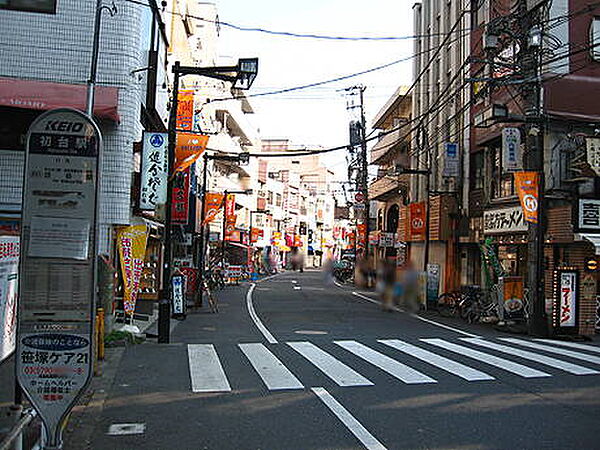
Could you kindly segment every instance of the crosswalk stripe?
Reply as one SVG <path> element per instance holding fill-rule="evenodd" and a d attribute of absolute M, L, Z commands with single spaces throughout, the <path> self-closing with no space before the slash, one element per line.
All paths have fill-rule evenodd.
<path fill-rule="evenodd" d="M 408 384 L 437 383 L 437 381 L 418 371 L 368 347 L 355 341 L 349 340 L 333 342 L 338 345 L 359 357 L 372 364 L 400 380 Z"/>
<path fill-rule="evenodd" d="M 530 341 L 512 338 L 501 338 L 501 340 L 512 343 L 527 347 L 536 349 L 569 357 L 589 362 L 596 364 L 600 364 L 600 357 L 589 355 L 582 353 L 562 348 L 557 348 L 552 346 L 535 343 Z"/>
<path fill-rule="evenodd" d="M 378 342 L 393 348 L 453 374 L 468 381 L 494 380 L 493 376 L 439 355 L 429 351 L 397 339 L 391 339 L 389 340 L 378 340 Z"/>
<path fill-rule="evenodd" d="M 536 341 L 549 344 L 555 344 L 561 346 L 570 347 L 576 349 L 593 352 L 596 353 L 600 353 L 600 347 L 592 345 L 583 344 L 567 341 L 562 341 L 546 339 L 533 339 Z"/>
<path fill-rule="evenodd" d="M 232 391 L 215 349 L 214 345 L 210 344 L 188 344 L 187 348 L 192 392 L 225 392 Z"/>
<path fill-rule="evenodd" d="M 504 359 L 466 347 L 442 340 L 444 339 L 430 338 L 432 339 L 421 339 L 421 341 L 480 361 L 526 378 L 543 377 L 549 377 L 552 375 L 505 359 Z"/>
<path fill-rule="evenodd" d="M 301 342 L 288 342 L 287 344 L 293 349 L 309 361 L 340 386 L 366 386 L 373 385 L 372 382 L 332 356 L 310 342 L 303 341 Z"/>
<path fill-rule="evenodd" d="M 247 343 L 238 345 L 240 349 L 248 359 L 269 390 L 300 389 L 304 388 L 301 382 L 285 367 L 283 363 L 261 343 Z"/>
<path fill-rule="evenodd" d="M 487 348 L 516 356 L 533 361 L 577 375 L 584 375 L 599 374 L 600 372 L 592 369 L 535 353 L 482 340 L 474 338 L 462 338 L 464 341 Z"/>

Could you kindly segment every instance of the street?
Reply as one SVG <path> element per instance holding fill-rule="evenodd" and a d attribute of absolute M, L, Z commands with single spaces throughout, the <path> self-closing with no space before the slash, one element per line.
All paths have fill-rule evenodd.
<path fill-rule="evenodd" d="M 466 324 L 427 313 L 420 319 L 407 313 L 381 311 L 374 293 L 356 292 L 355 286 L 325 286 L 322 272 L 308 271 L 303 273 L 287 272 L 251 285 L 247 283 L 219 291 L 220 314 L 193 311 L 174 327 L 170 344 L 145 343 L 127 348 L 121 358 L 100 415 L 94 418 L 88 430 L 76 430 L 66 436 L 66 449 L 125 449 L 395 449 L 538 449 L 599 448 L 597 427 L 600 422 L 600 347 L 596 343 L 542 342 L 528 337 L 496 333 L 490 326 Z"/>

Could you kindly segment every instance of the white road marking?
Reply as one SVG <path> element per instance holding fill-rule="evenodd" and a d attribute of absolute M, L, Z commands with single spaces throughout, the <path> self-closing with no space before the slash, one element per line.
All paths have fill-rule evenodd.
<path fill-rule="evenodd" d="M 556 348 L 552 346 L 535 343 L 530 341 L 513 338 L 501 338 L 501 340 L 512 343 L 535 349 L 557 354 L 585 361 L 596 364 L 600 364 L 600 357 L 589 355 L 583 353 L 577 352 L 562 348 Z"/>
<path fill-rule="evenodd" d="M 455 375 L 468 381 L 495 380 L 493 376 L 439 355 L 424 349 L 396 339 L 380 340 L 377 341 L 407 354 Z"/>
<path fill-rule="evenodd" d="M 346 427 L 364 446 L 367 450 L 386 450 L 386 447 L 379 441 L 342 405 L 325 389 L 322 387 L 314 387 L 310 389 L 335 415 Z"/>
<path fill-rule="evenodd" d="M 247 293 L 246 298 L 247 308 L 250 316 L 254 322 L 256 326 L 270 344 L 275 344 L 278 342 L 268 330 L 261 321 L 258 317 L 255 311 L 253 305 L 252 294 L 257 284 L 252 283 Z"/>
<path fill-rule="evenodd" d="M 552 375 L 502 358 L 501 358 L 466 347 L 445 341 L 442 339 L 432 338 L 434 339 L 420 339 L 424 342 L 480 361 L 526 378 L 543 377 L 549 377 Z"/>
<path fill-rule="evenodd" d="M 248 359 L 269 390 L 300 389 L 305 388 L 302 384 L 262 343 L 249 343 L 245 344 L 237 344 Z"/>
<path fill-rule="evenodd" d="M 593 352 L 596 353 L 600 353 L 600 347 L 596 346 L 567 341 L 562 341 L 546 339 L 533 339 L 542 343 L 555 344 L 561 346 L 570 347 L 576 349 Z"/>
<path fill-rule="evenodd" d="M 320 348 L 309 342 L 304 341 L 302 342 L 288 342 L 287 344 L 309 361 L 340 386 L 367 386 L 375 384 L 364 377 Z"/>
<path fill-rule="evenodd" d="M 232 391 L 215 349 L 214 345 L 210 344 L 188 344 L 187 348 L 192 392 L 225 392 Z"/>
<path fill-rule="evenodd" d="M 349 340 L 347 341 L 333 341 L 338 345 L 359 357 L 372 364 L 400 380 L 408 384 L 437 383 L 437 381 L 418 371 L 368 347 L 356 341 Z"/>
<path fill-rule="evenodd" d="M 291 280 L 291 283 L 296 284 L 297 282 L 297 280 Z"/>
<path fill-rule="evenodd" d="M 376 300 L 372 298 L 361 294 L 355 291 L 352 291 L 352 295 L 356 296 L 363 299 L 375 304 L 380 305 L 381 305 L 381 302 Z"/>
<path fill-rule="evenodd" d="M 425 318 L 420 316 L 416 314 L 411 314 L 411 316 L 417 319 L 435 326 L 449 330 L 469 337 L 473 337 L 476 338 L 481 336 L 479 336 L 456 328 Z"/>
<path fill-rule="evenodd" d="M 567 362 L 535 353 L 486 341 L 480 339 L 466 338 L 462 338 L 464 341 L 487 348 L 516 356 L 533 361 L 577 375 L 584 375 L 599 374 L 600 372 L 589 368 Z"/>
<path fill-rule="evenodd" d="M 301 286 L 294 286 L 294 290 L 301 290 L 302 289 Z"/>

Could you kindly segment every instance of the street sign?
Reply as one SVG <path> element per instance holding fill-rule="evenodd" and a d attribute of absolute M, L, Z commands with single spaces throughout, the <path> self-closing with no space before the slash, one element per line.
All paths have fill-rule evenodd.
<path fill-rule="evenodd" d="M 27 137 L 21 239 L 18 328 L 16 359 L 16 373 L 19 384 L 39 414 L 45 426 L 47 447 L 61 448 L 65 418 L 90 381 L 93 355 L 94 306 L 97 246 L 98 189 L 99 185 L 101 136 L 98 128 L 88 116 L 76 110 L 62 108 L 43 113 L 31 124 Z"/>
<path fill-rule="evenodd" d="M 358 203 L 363 203 L 365 199 L 365 197 L 363 193 L 361 192 L 357 192 L 355 195 L 355 201 Z"/>
<path fill-rule="evenodd" d="M 513 172 L 522 169 L 521 146 L 521 134 L 519 128 L 504 128 L 502 131 L 502 140 L 503 170 L 506 172 Z"/>
<path fill-rule="evenodd" d="M 444 159 L 443 176 L 446 177 L 455 178 L 459 177 L 460 173 L 460 160 L 457 143 L 444 143 Z"/>

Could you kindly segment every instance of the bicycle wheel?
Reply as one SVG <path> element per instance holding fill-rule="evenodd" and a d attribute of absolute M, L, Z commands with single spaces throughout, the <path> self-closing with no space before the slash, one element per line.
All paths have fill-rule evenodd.
<path fill-rule="evenodd" d="M 444 293 L 438 297 L 437 306 L 437 310 L 440 315 L 444 317 L 451 317 L 455 315 L 456 311 L 456 297 L 454 293 Z"/>

